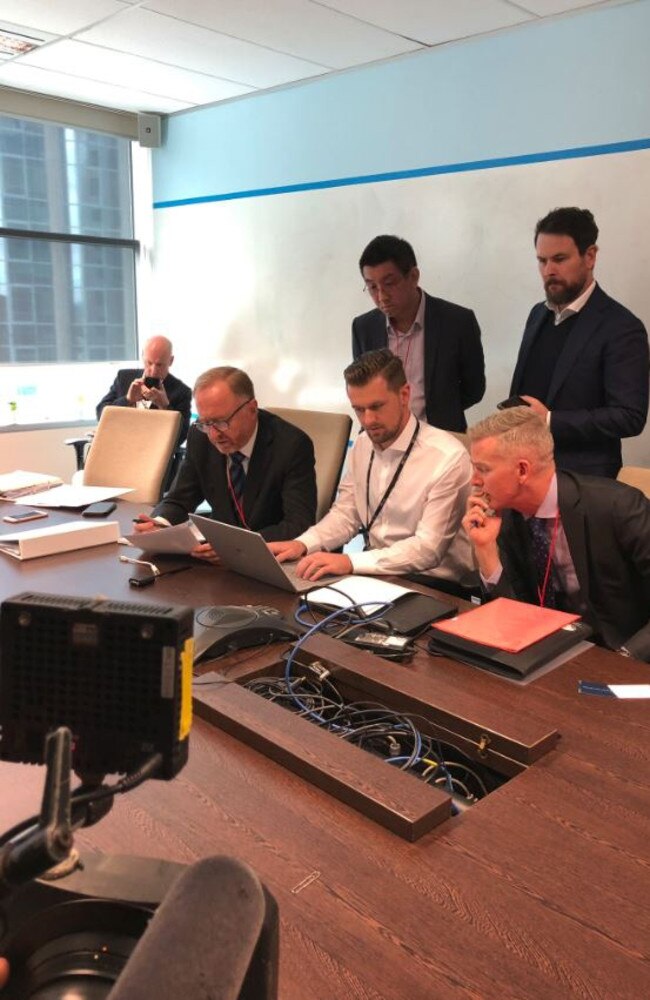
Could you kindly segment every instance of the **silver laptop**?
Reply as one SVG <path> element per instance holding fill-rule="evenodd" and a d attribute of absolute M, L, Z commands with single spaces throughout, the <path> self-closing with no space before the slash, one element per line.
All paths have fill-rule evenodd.
<path fill-rule="evenodd" d="M 322 586 L 320 580 L 316 582 L 298 577 L 290 565 L 279 563 L 268 548 L 265 541 L 259 533 L 237 527 L 199 515 L 190 514 L 190 518 L 213 548 L 226 568 L 245 576 L 293 593 L 302 593 L 316 586 Z"/>

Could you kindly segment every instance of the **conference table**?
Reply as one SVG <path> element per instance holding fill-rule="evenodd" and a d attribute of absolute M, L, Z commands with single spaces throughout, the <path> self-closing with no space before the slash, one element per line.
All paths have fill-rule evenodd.
<path fill-rule="evenodd" d="M 346 646 L 333 657 L 345 666 L 351 656 L 371 689 L 374 682 L 411 705 L 423 694 L 441 707 L 439 718 L 456 719 L 461 746 L 477 748 L 476 733 L 489 733 L 496 759 L 509 780 L 467 810 L 409 838 L 371 817 L 354 800 L 333 794 L 216 722 L 210 706 L 250 671 L 264 672 L 287 647 L 287 642 L 231 653 L 199 669 L 189 762 L 172 782 L 151 781 L 116 800 L 111 813 L 96 826 L 75 834 L 82 850 L 159 857 L 185 863 L 217 853 L 238 857 L 250 865 L 277 899 L 280 915 L 279 995 L 284 1000 L 558 1000 L 562 998 L 639 1000 L 650 995 L 650 720 L 647 701 L 579 695 L 578 681 L 649 683 L 650 666 L 594 646 L 527 684 L 519 684 L 443 657 L 430 657 L 421 646 L 410 664 L 393 664 Z M 128 586 L 132 568 L 120 562 L 114 544 L 20 563 L 0 554 L 1 599 L 25 590 L 185 605 L 268 605 L 291 617 L 297 598 L 214 566 L 196 564 L 141 591 Z M 39 809 L 43 768 L 1 763 L 0 829 L 5 829 Z M 323 755 L 336 761 L 338 738 L 313 727 L 315 738 L 332 741 Z M 128 532 L 135 507 L 120 501 L 116 515 Z M 397 775 L 420 795 L 422 783 L 407 775 Z M 71 516 L 51 511 L 49 524 Z M 327 654 L 343 644 L 326 640 Z M 303 756 L 311 754 L 307 736 Z"/>

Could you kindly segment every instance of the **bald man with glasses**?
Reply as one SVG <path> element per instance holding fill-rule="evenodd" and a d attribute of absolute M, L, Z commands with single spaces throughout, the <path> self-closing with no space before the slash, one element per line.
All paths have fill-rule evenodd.
<path fill-rule="evenodd" d="M 203 501 L 207 501 L 214 519 L 260 532 L 266 541 L 281 541 L 295 537 L 314 523 L 316 508 L 315 460 L 312 441 L 305 433 L 286 421 L 258 407 L 251 378 L 240 369 L 224 366 L 211 369 L 199 376 L 194 387 L 195 404 L 199 419 L 189 429 L 186 455 L 170 490 L 150 514 L 140 516 L 135 531 L 148 531 L 170 524 L 182 523 Z M 207 545 L 201 545 L 193 552 L 196 556 L 213 559 L 215 552 Z"/>

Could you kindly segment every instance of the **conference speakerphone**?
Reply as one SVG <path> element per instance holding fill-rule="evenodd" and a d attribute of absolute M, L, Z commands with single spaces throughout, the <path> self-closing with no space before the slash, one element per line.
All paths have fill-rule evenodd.
<path fill-rule="evenodd" d="M 240 649 L 270 644 L 271 642 L 285 640 L 293 641 L 304 631 L 295 624 L 284 619 L 276 608 L 265 606 L 246 606 L 209 606 L 198 609 L 195 616 L 195 641 L 194 662 L 207 658 L 214 658 Z"/>

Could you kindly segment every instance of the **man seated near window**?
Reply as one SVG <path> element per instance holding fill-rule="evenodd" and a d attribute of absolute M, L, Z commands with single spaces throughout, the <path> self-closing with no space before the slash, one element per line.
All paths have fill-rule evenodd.
<path fill-rule="evenodd" d="M 96 413 L 98 420 L 105 406 L 125 406 L 166 410 L 175 410 L 181 413 L 182 419 L 178 442 L 182 443 L 187 436 L 191 410 L 191 389 L 169 372 L 174 359 L 171 340 L 163 336 L 155 336 L 146 341 L 142 352 L 143 370 L 135 369 L 120 369 L 112 386 L 96 407 Z"/>
<path fill-rule="evenodd" d="M 556 470 L 553 454 L 553 438 L 544 418 L 526 406 L 501 411 L 481 421 L 469 430 L 475 494 L 469 498 L 463 524 L 474 549 L 483 585 L 490 596 L 501 596 L 579 613 L 593 627 L 598 642 L 625 655 L 650 662 L 650 501 L 639 490 L 603 477 Z"/>
<path fill-rule="evenodd" d="M 195 404 L 199 419 L 189 429 L 186 454 L 171 488 L 149 516 L 141 515 L 135 531 L 149 531 L 166 524 L 181 524 L 204 501 L 209 502 L 213 519 L 259 532 L 268 542 L 287 539 L 304 530 L 315 521 L 316 501 L 315 460 L 312 441 L 303 431 L 277 416 L 258 408 L 251 378 L 240 369 L 225 366 L 213 368 L 200 375 L 194 387 Z M 193 555 L 213 560 L 217 557 L 211 547 L 205 542 L 194 550 Z"/>
<path fill-rule="evenodd" d="M 470 459 L 464 446 L 451 434 L 420 421 L 410 412 L 410 391 L 401 359 L 386 348 L 365 353 L 344 370 L 347 395 L 365 433 L 359 434 L 353 446 L 337 500 L 324 518 L 293 541 L 272 543 L 269 547 L 279 561 L 298 560 L 297 574 L 313 581 L 327 574 L 428 574 L 431 585 L 454 593 L 476 582 L 467 538 L 459 530 L 470 483 Z M 364 551 L 346 555 L 333 552 L 360 533 L 364 539 Z"/>

